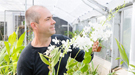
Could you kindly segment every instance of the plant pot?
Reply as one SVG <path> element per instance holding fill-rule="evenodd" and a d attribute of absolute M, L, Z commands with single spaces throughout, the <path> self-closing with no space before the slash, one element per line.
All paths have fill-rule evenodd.
<path fill-rule="evenodd" d="M 100 52 L 102 47 L 100 46 L 98 47 L 96 52 Z"/>

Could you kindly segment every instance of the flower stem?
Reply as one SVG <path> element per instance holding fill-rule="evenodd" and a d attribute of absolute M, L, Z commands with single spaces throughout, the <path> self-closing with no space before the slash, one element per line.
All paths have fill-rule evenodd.
<path fill-rule="evenodd" d="M 79 48 L 79 50 L 74 58 L 75 59 L 81 50 Z"/>
<path fill-rule="evenodd" d="M 60 65 L 62 58 L 61 56 L 59 63 L 57 71 L 57 75 L 58 75 L 58 70 L 59 72 Z"/>

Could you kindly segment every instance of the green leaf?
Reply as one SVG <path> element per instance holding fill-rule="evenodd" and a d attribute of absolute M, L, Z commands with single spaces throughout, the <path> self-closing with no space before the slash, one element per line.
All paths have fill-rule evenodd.
<path fill-rule="evenodd" d="M 9 56 L 7 55 L 5 55 L 4 59 L 8 62 L 10 62 Z"/>
<path fill-rule="evenodd" d="M 10 51 L 11 56 L 12 54 L 16 47 L 15 47 L 17 43 L 18 42 L 13 42 L 15 43 L 11 46 Z"/>
<path fill-rule="evenodd" d="M 52 75 L 56 75 L 55 72 L 55 70 L 53 66 L 53 71 Z"/>
<path fill-rule="evenodd" d="M 84 72 L 83 73 L 87 71 L 89 66 L 90 65 L 86 64 L 80 69 L 82 71 L 80 72 Z"/>
<path fill-rule="evenodd" d="M 120 64 L 121 65 L 125 62 L 123 61 L 121 61 Z"/>
<path fill-rule="evenodd" d="M 88 63 L 91 61 L 91 55 L 87 52 L 86 51 L 84 58 L 83 63 L 87 64 Z"/>
<path fill-rule="evenodd" d="M 69 73 L 75 72 L 72 70 L 74 69 L 70 69 L 66 72 Z"/>
<path fill-rule="evenodd" d="M 51 61 L 52 66 L 55 66 L 59 60 L 60 54 L 61 52 L 60 51 L 57 53 L 56 54 L 53 58 L 52 63 Z"/>
<path fill-rule="evenodd" d="M 124 48 L 122 44 L 121 45 L 123 50 L 124 58 L 126 59 L 124 59 L 126 62 L 128 66 L 129 64 L 129 60 Z"/>
<path fill-rule="evenodd" d="M 88 58 L 86 57 L 90 56 L 91 53 L 86 51 L 85 50 L 85 54 L 84 58 Z"/>
<path fill-rule="evenodd" d="M 72 58 L 70 56 L 67 62 L 66 68 L 69 69 L 69 64 L 70 66 L 73 62 L 74 63 L 75 60 Z"/>
<path fill-rule="evenodd" d="M 59 48 L 55 48 L 55 49 L 51 51 L 50 55 L 53 57 L 54 56 L 58 53 Z"/>
<path fill-rule="evenodd" d="M 19 53 L 19 51 L 24 49 L 26 47 L 24 46 L 21 46 L 17 47 L 17 48 L 13 50 L 13 52 L 11 56 L 15 54 Z"/>
<path fill-rule="evenodd" d="M 14 31 L 10 36 L 9 35 L 8 41 L 11 45 L 12 46 L 16 40 L 17 35 L 16 34 Z"/>
<path fill-rule="evenodd" d="M 76 66 L 78 62 L 74 62 L 76 63 L 72 63 L 68 65 L 68 68 L 71 68 L 75 66 L 75 64 Z"/>
<path fill-rule="evenodd" d="M 4 68 L 8 66 L 13 66 L 11 65 L 3 65 L 5 66 L 0 66 L 0 69 Z"/>
<path fill-rule="evenodd" d="M 39 53 L 41 59 L 45 64 L 50 65 L 51 65 L 47 59 L 45 58 L 43 54 Z"/>
<path fill-rule="evenodd" d="M 93 60 L 91 64 L 92 64 L 92 69 L 94 72 L 94 67 Z"/>
<path fill-rule="evenodd" d="M 17 67 L 17 62 L 13 62 L 13 71 L 14 73 Z"/>
<path fill-rule="evenodd" d="M 122 59 L 119 57 L 114 60 L 117 60 Z"/>
<path fill-rule="evenodd" d="M 6 47 L 4 47 L 0 52 L 0 62 L 2 62 L 3 61 L 6 54 Z"/>
<path fill-rule="evenodd" d="M 117 45 L 119 49 L 120 54 L 122 58 L 124 61 L 124 63 L 125 61 L 127 65 L 129 65 L 129 61 L 124 48 L 122 44 L 120 47 L 118 40 L 115 38 Z M 122 45 L 122 49 L 121 47 Z"/>
<path fill-rule="evenodd" d="M 10 56 L 10 50 L 9 43 L 5 41 L 4 42 L 4 43 L 6 47 L 8 55 Z"/>
<path fill-rule="evenodd" d="M 130 64 L 131 67 L 135 68 L 135 65 Z"/>
<path fill-rule="evenodd" d="M 131 71 L 128 71 L 134 74 L 135 75 L 135 72 Z"/>
<path fill-rule="evenodd" d="M 80 75 L 81 71 L 78 71 L 74 72 L 74 74 L 72 75 Z"/>
<path fill-rule="evenodd" d="M 18 41 L 17 42 L 17 47 L 22 46 L 25 36 L 25 31 L 20 37 Z"/>
<path fill-rule="evenodd" d="M 94 75 L 98 72 L 97 71 L 99 64 L 94 71 L 94 73 L 93 71 Z"/>
<path fill-rule="evenodd" d="M 10 57 L 12 57 L 12 61 L 15 61 L 17 58 L 17 54 L 15 54 Z"/>

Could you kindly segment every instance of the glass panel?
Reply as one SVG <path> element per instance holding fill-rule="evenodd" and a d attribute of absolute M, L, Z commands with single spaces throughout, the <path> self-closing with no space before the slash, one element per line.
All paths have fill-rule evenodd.
<path fill-rule="evenodd" d="M 0 40 L 4 40 L 4 22 L 0 22 Z M 8 38 L 7 33 L 7 22 L 5 22 L 5 40 L 9 39 Z"/>
<path fill-rule="evenodd" d="M 107 41 L 103 41 L 102 44 L 104 46 L 106 46 L 102 48 L 100 52 L 95 52 L 95 55 L 99 56 L 99 57 L 108 61 L 111 62 L 111 47 L 110 49 L 111 44 L 111 40 L 110 37 Z M 101 24 L 102 21 L 103 23 L 106 19 L 106 17 L 104 16 L 99 17 L 97 19 L 97 23 Z M 108 22 L 108 24 L 109 24 L 109 23 Z"/>
<path fill-rule="evenodd" d="M 129 58 L 130 47 L 131 33 L 131 26 L 132 12 L 132 8 L 131 8 L 124 10 L 124 16 L 122 30 L 122 35 L 123 33 L 122 37 L 123 39 L 122 38 L 122 43 L 126 51 L 128 58 Z M 121 65 L 126 68 L 127 68 L 126 64 Z"/>

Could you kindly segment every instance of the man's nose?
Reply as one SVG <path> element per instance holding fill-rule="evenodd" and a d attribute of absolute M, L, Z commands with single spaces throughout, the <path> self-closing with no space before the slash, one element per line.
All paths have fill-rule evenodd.
<path fill-rule="evenodd" d="M 52 24 L 53 26 L 56 22 L 53 18 L 52 20 Z"/>

